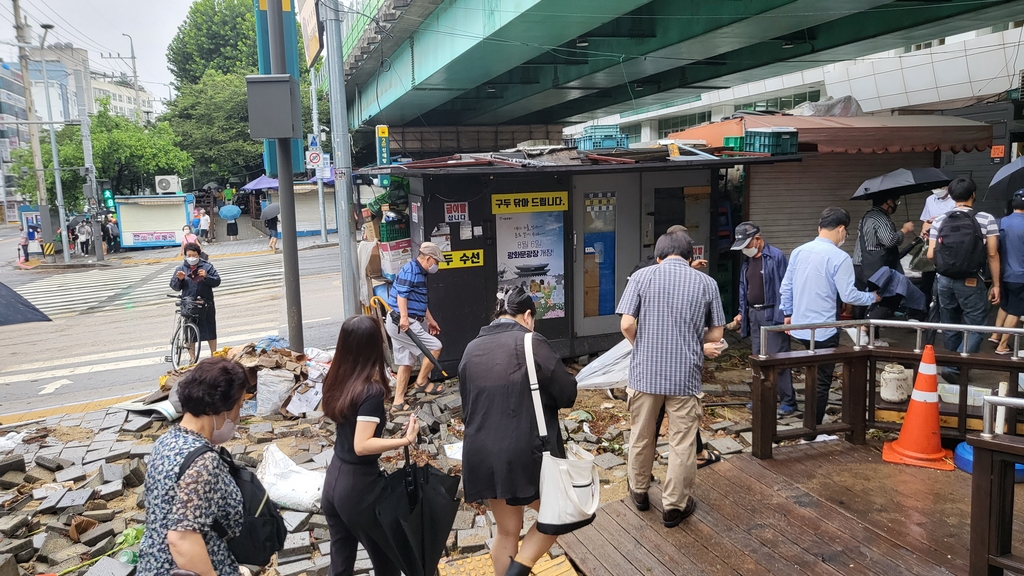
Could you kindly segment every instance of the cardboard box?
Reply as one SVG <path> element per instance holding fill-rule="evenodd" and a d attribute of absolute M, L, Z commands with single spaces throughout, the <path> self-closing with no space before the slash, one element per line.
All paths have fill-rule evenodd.
<path fill-rule="evenodd" d="M 381 221 L 378 216 L 367 221 L 363 224 L 363 241 L 379 241 L 381 237 L 380 232 L 380 225 Z"/>
<path fill-rule="evenodd" d="M 382 275 L 381 260 L 379 247 L 374 247 L 365 270 L 365 275 L 368 277 L 381 277 Z"/>
<path fill-rule="evenodd" d="M 383 243 L 379 245 L 381 269 L 383 277 L 393 281 L 402 267 L 412 259 L 412 246 L 411 239 L 405 239 Z"/>

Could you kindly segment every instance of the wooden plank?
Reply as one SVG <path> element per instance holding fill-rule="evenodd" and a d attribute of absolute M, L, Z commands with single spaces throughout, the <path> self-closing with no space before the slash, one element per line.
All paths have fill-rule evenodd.
<path fill-rule="evenodd" d="M 633 535 L 651 554 L 660 559 L 665 566 L 674 574 L 687 576 L 704 573 L 698 565 L 685 555 L 681 549 L 671 543 L 655 531 L 654 528 L 629 509 L 630 504 L 625 501 L 620 501 L 604 505 L 599 513 L 605 514 L 628 533 Z"/>
<path fill-rule="evenodd" d="M 632 534 L 623 529 L 615 520 L 603 513 L 598 515 L 593 525 L 596 530 L 622 554 L 635 568 L 640 574 L 649 574 L 653 576 L 672 576 L 672 573 L 661 560 L 653 555 L 636 540 L 642 538 L 644 533 Z"/>
<path fill-rule="evenodd" d="M 613 545 L 600 531 L 596 523 L 574 532 L 578 538 L 586 547 L 595 560 L 611 573 L 616 576 L 635 573 L 636 569 L 633 565 L 619 550 L 617 545 Z"/>
<path fill-rule="evenodd" d="M 869 526 L 863 521 L 820 499 L 792 482 L 779 486 L 779 479 L 787 477 L 769 468 L 767 464 L 780 464 L 786 461 L 784 457 L 764 462 L 746 458 L 732 458 L 734 465 L 751 479 L 773 488 L 780 499 L 778 505 L 787 512 L 787 517 L 799 522 L 809 530 L 817 529 L 822 537 L 835 538 L 834 532 L 852 535 L 856 542 L 841 549 L 857 561 L 877 567 L 895 564 L 894 572 L 904 571 L 903 565 L 916 574 L 962 574 L 966 569 L 966 563 L 950 557 L 945 553 L 912 539 L 905 541 L 888 537 Z M 780 451 L 780 455 L 787 455 L 790 450 Z"/>
<path fill-rule="evenodd" d="M 639 513 L 630 502 L 625 501 L 625 510 L 639 519 L 671 545 L 677 547 L 680 553 L 691 560 L 710 576 L 737 576 L 737 572 L 730 566 L 715 552 L 705 545 L 706 543 L 696 538 L 684 528 L 667 528 L 661 523 L 661 514 L 651 511 Z"/>
<path fill-rule="evenodd" d="M 698 512 L 683 522 L 677 529 L 683 529 L 709 549 L 713 551 L 726 563 L 741 574 L 771 576 L 771 572 L 756 562 L 742 549 L 718 533 L 705 522 L 706 515 L 700 514 L 701 505 L 698 500 Z M 663 512 L 661 487 L 652 486 L 649 492 L 652 507 L 656 508 L 659 512 Z"/>
<path fill-rule="evenodd" d="M 587 527 L 570 534 L 558 537 L 558 545 L 563 548 L 567 555 L 581 572 L 586 576 L 620 576 L 609 571 L 578 537 L 578 533 L 589 528 Z"/>

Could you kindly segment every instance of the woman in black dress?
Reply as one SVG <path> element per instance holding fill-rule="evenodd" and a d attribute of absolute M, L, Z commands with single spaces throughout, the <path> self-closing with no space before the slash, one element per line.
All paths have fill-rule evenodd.
<path fill-rule="evenodd" d="M 277 250 L 278 217 L 276 216 L 266 220 L 266 225 L 270 234 L 270 238 L 268 248 L 271 250 Z"/>
<path fill-rule="evenodd" d="M 495 575 L 526 576 L 539 558 L 554 544 L 556 537 L 540 533 L 534 525 L 519 545 L 525 505 L 538 510 L 540 470 L 544 449 L 536 422 L 525 357 L 524 335 L 534 329 L 536 306 L 531 296 L 521 286 L 499 295 L 492 324 L 482 328 L 477 338 L 468 345 L 459 368 L 463 421 L 465 425 L 463 471 L 465 498 L 467 502 L 487 500 L 498 526 L 491 552 Z M 577 391 L 575 378 L 567 372 L 559 356 L 544 337 L 538 334 L 533 339 L 535 361 L 545 420 L 549 431 L 554 431 L 550 448 L 553 455 L 564 458 L 565 454 L 558 418 L 558 409 L 572 407 Z"/>
<path fill-rule="evenodd" d="M 403 437 L 388 439 L 382 438 L 386 422 L 385 401 L 391 394 L 384 368 L 384 345 L 382 325 L 372 316 L 353 316 L 343 323 L 338 338 L 335 357 L 323 383 L 323 413 L 338 425 L 333 459 L 326 474 L 321 503 L 331 537 L 331 556 L 330 575 L 335 576 L 351 576 L 354 572 L 358 544 L 362 543 L 373 565 L 375 574 L 382 576 L 399 576 L 400 570 L 388 554 L 369 534 L 379 533 L 380 527 L 372 507 L 366 502 L 384 477 L 379 466 L 379 455 L 385 452 L 413 445 L 419 428 L 415 415 L 411 415 Z"/>

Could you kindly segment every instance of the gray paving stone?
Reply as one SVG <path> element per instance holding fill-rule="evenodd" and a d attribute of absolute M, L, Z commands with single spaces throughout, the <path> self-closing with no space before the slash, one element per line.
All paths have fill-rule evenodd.
<path fill-rule="evenodd" d="M 452 529 L 457 530 L 467 530 L 474 527 L 474 512 L 470 511 L 458 511 Z"/>
<path fill-rule="evenodd" d="M 10 515 L 0 518 L 0 532 L 5 536 L 9 537 L 16 533 L 29 524 L 29 518 L 27 515 L 18 514 L 14 515 Z M 1 553 L 6 553 L 15 554 L 18 552 L 0 552 Z"/>
<path fill-rule="evenodd" d="M 267 422 L 263 422 L 261 423 L 254 423 L 249 425 L 249 434 L 256 434 L 273 433 L 273 423 Z"/>
<path fill-rule="evenodd" d="M 716 431 L 723 430 L 731 426 L 735 425 L 735 423 L 728 420 L 723 421 L 710 424 L 711 431 Z"/>
<path fill-rule="evenodd" d="M 91 463 L 101 463 L 106 461 L 109 449 L 105 449 L 101 450 L 98 450 L 87 452 L 82 461 L 83 464 L 87 465 Z"/>
<path fill-rule="evenodd" d="M 320 529 L 328 530 L 328 525 L 325 516 L 318 514 L 314 514 L 310 519 L 307 528 L 311 530 Z"/>
<path fill-rule="evenodd" d="M 125 485 L 130 488 L 136 488 L 140 486 L 145 482 L 146 464 L 139 458 L 135 458 L 124 466 L 125 471 L 124 478 Z"/>
<path fill-rule="evenodd" d="M 115 543 L 115 536 L 111 536 L 104 539 L 92 547 L 89 552 L 90 558 L 97 558 L 113 550 Z"/>
<path fill-rule="evenodd" d="M 100 523 L 109 522 L 115 519 L 116 511 L 111 509 L 106 509 L 104 510 L 100 510 L 86 511 L 81 514 L 83 517 L 94 520 Z"/>
<path fill-rule="evenodd" d="M 82 506 L 92 498 L 94 493 L 93 489 L 81 489 L 79 490 L 71 491 L 66 494 L 57 505 L 57 510 L 62 511 L 75 506 Z"/>
<path fill-rule="evenodd" d="M 134 458 L 141 458 L 147 456 L 149 456 L 152 452 L 154 444 L 152 443 L 138 443 L 133 445 L 130 451 L 130 456 Z"/>
<path fill-rule="evenodd" d="M 15 489 L 25 482 L 25 472 L 14 470 L 12 470 L 0 476 L 0 488 L 7 489 Z"/>
<path fill-rule="evenodd" d="M 69 489 L 63 488 L 46 497 L 40 504 L 36 511 L 41 514 L 48 514 L 56 511 L 58 505 L 67 493 Z"/>
<path fill-rule="evenodd" d="M 135 433 L 140 433 L 145 431 L 151 427 L 153 422 L 151 417 L 133 417 L 124 424 L 121 429 L 126 432 Z"/>
<path fill-rule="evenodd" d="M 59 565 L 65 562 L 72 560 L 80 562 L 83 555 L 89 551 L 89 547 L 81 543 L 71 545 L 53 553 L 49 557 L 49 563 Z"/>
<path fill-rule="evenodd" d="M 32 538 L 25 538 L 23 539 L 7 539 L 0 543 L 0 555 L 17 555 L 27 551 L 25 550 L 32 551 Z"/>
<path fill-rule="evenodd" d="M 107 538 L 115 535 L 115 531 L 113 523 L 105 523 L 97 526 L 80 536 L 80 542 L 86 546 L 92 547 L 98 544 L 103 540 Z"/>
<path fill-rule="evenodd" d="M 729 454 L 738 453 L 743 450 L 743 446 L 731 438 L 727 437 L 722 438 L 717 438 L 711 440 L 707 443 L 724 455 Z"/>
<path fill-rule="evenodd" d="M 623 459 L 612 453 L 604 453 L 594 458 L 594 464 L 605 470 L 621 465 L 626 463 Z"/>
<path fill-rule="evenodd" d="M 26 472 L 26 463 L 24 457 L 20 455 L 11 455 L 0 460 L 0 475 L 6 474 L 7 472 L 15 471 Z"/>
<path fill-rule="evenodd" d="M 111 410 L 102 421 L 100 425 L 100 430 L 107 430 L 120 427 L 125 423 L 127 416 L 127 411 L 121 410 Z"/>
<path fill-rule="evenodd" d="M 55 478 L 58 483 L 71 482 L 77 482 L 86 479 L 86 473 L 83 467 L 77 465 L 55 473 Z"/>
<path fill-rule="evenodd" d="M 36 465 L 52 472 L 56 472 L 62 470 L 67 467 L 64 463 L 68 462 L 57 457 L 50 457 L 37 454 L 34 460 Z"/>
<path fill-rule="evenodd" d="M 20 571 L 16 559 L 11 555 L 0 556 L 0 576 L 20 576 Z"/>
<path fill-rule="evenodd" d="M 301 532 L 307 529 L 311 515 L 311 513 L 286 510 L 282 514 L 288 533 L 296 533 Z"/>
<path fill-rule="evenodd" d="M 36 552 L 40 551 L 45 544 L 52 536 L 44 532 L 37 534 L 32 537 L 32 547 Z"/>
<path fill-rule="evenodd" d="M 286 538 L 283 549 L 278 552 L 278 559 L 291 558 L 308 554 L 311 549 L 309 533 L 289 534 Z"/>
<path fill-rule="evenodd" d="M 323 452 L 322 452 L 313 458 L 314 462 L 315 462 L 323 467 L 329 466 L 334 456 L 334 450 L 328 450 Z"/>
<path fill-rule="evenodd" d="M 104 483 L 114 482 L 123 479 L 125 475 L 125 470 L 123 466 L 114 464 L 103 464 L 100 469 L 100 473 Z"/>
<path fill-rule="evenodd" d="M 469 554 L 483 550 L 485 546 L 486 540 L 490 538 L 490 531 L 486 528 L 474 528 L 466 530 L 459 530 L 457 533 L 457 543 L 460 553 Z"/>
<path fill-rule="evenodd" d="M 305 573 L 307 574 L 314 569 L 314 563 L 310 560 L 304 560 L 277 566 L 277 573 L 281 576 L 297 576 Z"/>
<path fill-rule="evenodd" d="M 62 536 L 51 534 L 47 534 L 47 539 L 41 546 L 37 555 L 37 559 L 50 564 L 58 564 L 50 559 L 53 555 L 62 550 L 72 546 L 73 542 L 68 538 Z"/>
<path fill-rule="evenodd" d="M 55 481 L 55 476 L 53 472 L 40 466 L 36 466 L 24 474 L 24 481 L 30 484 L 34 484 L 42 482 L 45 483 L 51 483 Z"/>
<path fill-rule="evenodd" d="M 97 563 L 90 567 L 84 576 L 129 576 L 134 573 L 136 566 L 124 563 L 109 557 L 102 557 Z"/>

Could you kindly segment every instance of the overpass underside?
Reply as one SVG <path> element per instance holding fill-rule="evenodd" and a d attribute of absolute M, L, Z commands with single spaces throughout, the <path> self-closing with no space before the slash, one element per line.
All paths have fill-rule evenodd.
<path fill-rule="evenodd" d="M 498 0 L 387 0 L 381 8 L 388 16 L 367 27 L 356 51 L 348 55 L 350 123 L 353 129 L 381 123 L 412 126 L 535 125 L 581 122 L 618 113 L 626 116 L 673 105 L 704 92 L 877 53 L 1018 19 L 1024 14 L 1023 0 Z"/>

